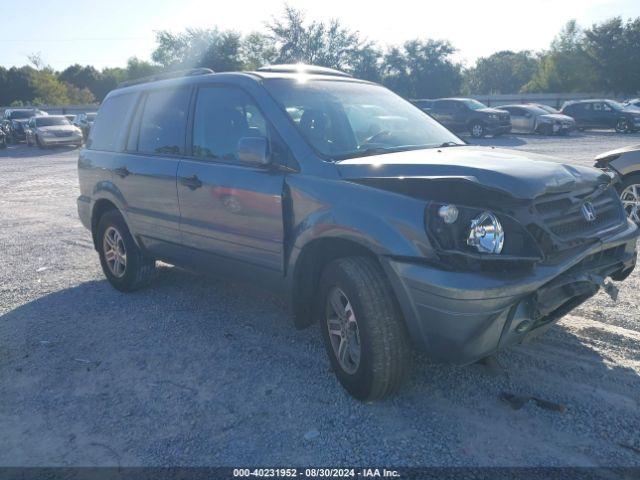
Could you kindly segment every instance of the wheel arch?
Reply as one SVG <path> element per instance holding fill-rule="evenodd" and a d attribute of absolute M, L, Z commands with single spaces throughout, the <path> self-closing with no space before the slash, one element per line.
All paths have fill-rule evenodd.
<path fill-rule="evenodd" d="M 301 249 L 293 266 L 291 275 L 289 292 L 291 305 L 294 316 L 294 323 L 297 328 L 305 328 L 315 323 L 314 310 L 315 305 L 314 296 L 324 267 L 333 260 L 351 256 L 362 256 L 371 258 L 379 263 L 378 257 L 370 247 L 361 242 L 350 238 L 330 237 L 322 237 L 310 241 Z"/>

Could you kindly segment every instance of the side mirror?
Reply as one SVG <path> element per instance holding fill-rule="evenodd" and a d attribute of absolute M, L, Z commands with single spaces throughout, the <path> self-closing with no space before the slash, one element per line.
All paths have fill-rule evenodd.
<path fill-rule="evenodd" d="M 271 164 L 271 158 L 269 154 L 269 147 L 267 138 L 261 136 L 259 137 L 243 137 L 238 141 L 237 150 L 237 157 L 240 162 L 262 165 L 266 166 Z"/>

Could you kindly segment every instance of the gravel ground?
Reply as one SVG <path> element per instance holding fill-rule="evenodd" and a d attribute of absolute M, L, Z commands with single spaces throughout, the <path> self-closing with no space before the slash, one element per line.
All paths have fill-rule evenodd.
<path fill-rule="evenodd" d="M 88 233 L 78 221 L 75 204 L 77 194 L 76 151 L 12 147 L 0 154 L 0 296 L 0 465 L 28 466 L 259 465 L 532 466 L 640 466 L 640 320 L 640 276 L 636 272 L 622 286 L 617 304 L 601 293 L 535 341 L 500 354 L 494 367 L 476 365 L 463 368 L 434 364 L 418 353 L 410 380 L 399 396 L 377 404 L 361 404 L 345 394 L 330 371 L 317 328 L 296 332 L 281 301 L 247 286 L 199 276 L 165 265 L 153 287 L 128 296 L 112 289 L 104 279 Z M 564 138 L 513 136 L 477 142 L 555 155 L 568 162 L 590 165 L 595 154 L 630 143 L 640 143 L 640 135 L 619 135 L 595 132 Z M 502 392 L 531 395 L 566 406 L 565 413 L 540 408 L 531 402 L 516 412 L 498 398 Z"/>

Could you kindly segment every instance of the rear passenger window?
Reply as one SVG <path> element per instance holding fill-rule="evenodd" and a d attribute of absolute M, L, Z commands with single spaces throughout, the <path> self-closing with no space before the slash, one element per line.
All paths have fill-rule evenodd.
<path fill-rule="evenodd" d="M 94 150 L 115 151 L 120 147 L 120 140 L 124 135 L 124 129 L 127 124 L 127 120 L 134 105 L 135 94 L 132 93 L 109 97 L 100 108 L 94 124 L 91 129 L 87 144 L 87 148 Z"/>
<path fill-rule="evenodd" d="M 148 94 L 145 101 L 138 133 L 138 146 L 137 151 L 143 153 L 170 154 L 175 155 L 184 153 L 184 146 L 187 114 L 189 101 L 190 89 L 182 88 L 153 91 Z"/>
<path fill-rule="evenodd" d="M 265 119 L 250 97 L 243 91 L 235 88 L 225 87 L 210 87 L 200 89 L 196 102 L 193 126 L 193 155 L 197 157 L 216 159 L 228 161 L 237 161 L 237 152 L 239 140 L 244 137 L 267 137 L 267 127 Z"/>

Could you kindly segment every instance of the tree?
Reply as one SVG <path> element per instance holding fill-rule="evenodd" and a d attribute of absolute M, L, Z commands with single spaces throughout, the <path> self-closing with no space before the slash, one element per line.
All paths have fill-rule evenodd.
<path fill-rule="evenodd" d="M 271 64 L 276 60 L 278 53 L 274 42 L 272 38 L 259 32 L 253 32 L 246 36 L 242 41 L 241 50 L 242 62 L 247 70 L 254 70 L 265 65 Z"/>
<path fill-rule="evenodd" d="M 523 86 L 529 82 L 537 70 L 538 61 L 530 51 L 515 52 L 511 51 L 502 51 L 477 60 L 475 67 L 465 71 L 465 91 L 474 94 L 503 93 L 513 93 L 520 92 Z"/>
<path fill-rule="evenodd" d="M 176 34 L 166 31 L 161 31 L 156 34 L 158 45 L 152 54 L 152 59 L 161 66 L 172 69 L 184 69 L 200 67 L 206 67 L 218 71 L 241 70 L 243 65 L 241 58 L 241 35 L 232 31 L 222 31 L 215 29 L 187 29 L 184 33 Z"/>
<path fill-rule="evenodd" d="M 267 27 L 276 46 L 277 50 L 276 63 L 305 63 L 339 69 L 349 70 L 353 67 L 354 55 L 361 47 L 361 42 L 357 32 L 353 32 L 342 26 L 338 20 L 331 20 L 328 24 L 318 21 L 306 23 L 302 12 L 289 6 L 285 6 L 285 11 L 282 19 L 273 18 Z"/>
<path fill-rule="evenodd" d="M 122 80 L 132 80 L 145 77 L 151 76 L 157 74 L 161 72 L 162 68 L 147 61 L 138 59 L 137 57 L 130 57 L 127 62 L 127 66 L 125 70 L 125 78 Z"/>
<path fill-rule="evenodd" d="M 392 47 L 384 57 L 382 81 L 385 85 L 404 96 L 412 98 L 423 98 L 448 96 L 459 92 L 462 81 L 461 65 L 453 62 L 450 57 L 457 50 L 447 41 L 429 39 L 425 41 L 417 40 L 408 41 L 401 47 Z"/>
<path fill-rule="evenodd" d="M 570 20 L 554 40 L 549 50 L 540 55 L 538 67 L 531 80 L 523 87 L 522 91 L 535 92 L 588 92 L 593 90 L 596 85 L 597 75 L 583 48 L 584 36 L 574 20 Z"/>
<path fill-rule="evenodd" d="M 619 16 L 599 24 L 594 25 L 584 32 L 583 49 L 586 56 L 590 61 L 596 73 L 596 85 L 601 91 L 619 93 L 636 93 L 640 88 L 640 71 L 638 65 L 640 58 L 640 19 L 624 23 Z"/>

